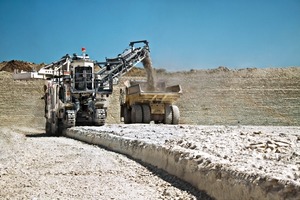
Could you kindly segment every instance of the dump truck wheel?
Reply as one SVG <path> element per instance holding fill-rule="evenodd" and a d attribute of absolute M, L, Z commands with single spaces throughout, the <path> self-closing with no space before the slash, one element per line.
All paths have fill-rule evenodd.
<path fill-rule="evenodd" d="M 57 135 L 58 133 L 58 123 L 56 118 L 54 122 L 50 124 L 51 128 L 51 135 Z"/>
<path fill-rule="evenodd" d="M 125 106 L 123 107 L 124 117 L 124 123 L 126 124 L 130 124 L 131 122 L 131 113 L 129 109 Z"/>
<path fill-rule="evenodd" d="M 164 123 L 167 124 L 172 124 L 173 119 L 173 115 L 171 106 L 170 105 L 166 105 L 168 106 L 165 106 L 165 116 Z"/>
<path fill-rule="evenodd" d="M 58 127 L 56 133 L 56 135 L 62 135 L 66 129 L 67 129 L 63 123 L 64 122 L 59 121 L 58 123 Z"/>
<path fill-rule="evenodd" d="M 175 105 L 170 106 L 172 107 L 172 124 L 176 124 L 176 126 L 179 122 L 180 115 L 179 108 Z"/>
<path fill-rule="evenodd" d="M 143 119 L 143 123 L 150 123 L 151 119 L 151 117 L 150 106 L 148 105 L 142 105 Z"/>
<path fill-rule="evenodd" d="M 47 135 L 51 135 L 51 123 L 50 123 L 46 121 L 46 123 L 45 127 L 46 133 Z"/>
<path fill-rule="evenodd" d="M 132 123 L 142 123 L 143 119 L 142 107 L 139 105 L 134 105 L 132 106 L 131 115 L 131 119 Z"/>

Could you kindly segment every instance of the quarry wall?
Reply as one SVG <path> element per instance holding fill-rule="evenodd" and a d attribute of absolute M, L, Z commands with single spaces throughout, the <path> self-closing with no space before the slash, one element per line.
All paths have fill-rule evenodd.
<path fill-rule="evenodd" d="M 300 126 L 300 67 L 260 69 L 250 68 L 252 69 L 230 70 L 221 67 L 213 70 L 192 70 L 184 72 L 176 72 L 170 73 L 164 72 L 156 73 L 156 80 L 161 81 L 167 81 L 167 85 L 181 84 L 184 93 L 177 103 L 181 113 L 180 123 L 185 124 L 212 125 L 281 125 Z M 11 73 L 5 72 L 0 72 L 0 93 L 1 97 L 0 106 L 0 126 L 7 125 L 40 125 L 44 126 L 44 102 L 41 98 L 43 94 L 43 80 L 14 81 L 11 77 Z M 120 123 L 119 91 L 123 81 L 129 79 L 140 79 L 141 77 L 125 76 L 120 79 L 120 84 L 115 86 L 113 94 L 110 99 L 107 123 Z"/>

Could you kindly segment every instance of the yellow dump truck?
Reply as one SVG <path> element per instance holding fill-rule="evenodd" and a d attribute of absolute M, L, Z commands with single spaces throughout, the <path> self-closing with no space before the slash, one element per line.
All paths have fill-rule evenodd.
<path fill-rule="evenodd" d="M 174 124 L 178 124 L 180 116 L 179 108 L 174 104 L 182 94 L 182 90 L 180 85 L 177 85 L 166 87 L 165 82 L 158 82 L 154 87 L 150 87 L 146 81 L 129 81 L 125 83 L 125 88 L 120 89 L 121 122 L 122 120 L 125 124 L 136 123 L 149 123 L 153 120 L 155 123 Z"/>

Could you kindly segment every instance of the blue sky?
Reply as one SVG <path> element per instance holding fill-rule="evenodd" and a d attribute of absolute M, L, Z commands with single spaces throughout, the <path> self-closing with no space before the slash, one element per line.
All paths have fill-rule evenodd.
<path fill-rule="evenodd" d="M 163 0 L 0 0 L 0 61 L 8 61 L 14 59 L 39 63 L 43 62 L 48 63 L 55 61 L 67 53 L 80 53 L 82 47 L 86 47 L 88 53 L 93 60 L 104 61 L 106 57 L 114 57 L 128 47 L 130 41 L 146 39 L 150 42 L 151 54 L 153 66 L 157 68 L 163 68 L 172 71 L 195 69 L 209 69 L 224 66 L 231 68 L 262 67 L 277 67 L 300 66 L 300 0 Z"/>

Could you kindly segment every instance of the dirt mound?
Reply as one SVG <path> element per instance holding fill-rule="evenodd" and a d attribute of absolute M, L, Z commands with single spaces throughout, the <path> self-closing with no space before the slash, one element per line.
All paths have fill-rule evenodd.
<path fill-rule="evenodd" d="M 38 71 L 45 66 L 47 65 L 45 63 L 35 64 L 33 62 L 32 66 L 33 70 Z"/>
<path fill-rule="evenodd" d="M 15 69 L 19 70 L 28 71 L 33 71 L 33 64 L 27 62 L 15 60 L 12 60 L 8 62 L 2 67 L 1 71 L 14 72 Z"/>

